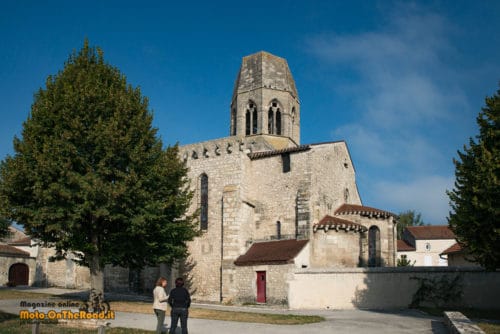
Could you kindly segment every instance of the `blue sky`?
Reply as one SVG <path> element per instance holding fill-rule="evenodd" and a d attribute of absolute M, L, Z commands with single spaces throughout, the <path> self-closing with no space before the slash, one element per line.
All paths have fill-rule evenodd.
<path fill-rule="evenodd" d="M 235 1 L 21 1 L 3 1 L 0 7 L 0 160 L 13 153 L 12 138 L 20 135 L 23 122 L 28 116 L 35 92 L 44 85 L 47 76 L 59 72 L 72 51 L 81 48 L 84 38 L 103 49 L 106 61 L 119 68 L 133 86 L 140 86 L 143 94 L 149 98 L 155 124 L 165 144 L 184 144 L 224 137 L 229 134 L 229 106 L 235 79 L 243 56 L 264 50 L 287 59 L 297 86 L 301 103 L 301 140 L 302 144 L 342 140 L 347 141 L 356 170 L 358 187 L 364 204 L 398 213 L 407 210 L 419 211 L 426 223 L 445 225 L 449 207 L 445 190 L 453 187 L 454 175 L 453 157 L 477 132 L 476 117 L 484 103 L 484 97 L 495 94 L 500 80 L 500 1 L 494 1 L 258 1 L 245 2 Z"/>

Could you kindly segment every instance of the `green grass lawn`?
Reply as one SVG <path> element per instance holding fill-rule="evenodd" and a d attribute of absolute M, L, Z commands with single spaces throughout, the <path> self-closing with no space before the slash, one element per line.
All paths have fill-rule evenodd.
<path fill-rule="evenodd" d="M 55 296 L 48 294 L 31 292 L 29 291 L 18 290 L 6 288 L 0 288 L 0 299 L 44 299 L 55 298 Z"/>
<path fill-rule="evenodd" d="M 9 314 L 0 311 L 0 333 L 7 334 L 32 334 L 32 324 L 21 322 L 18 315 Z M 94 334 L 98 331 L 95 329 L 85 329 L 71 328 L 56 324 L 40 324 L 40 333 L 45 334 Z M 155 332 L 151 331 L 124 328 L 106 328 L 106 334 L 123 334 L 127 333 L 136 334 L 150 334 Z"/>
<path fill-rule="evenodd" d="M 226 310 L 218 310 L 206 308 L 198 308 L 194 307 L 190 309 L 190 318 L 209 319 L 214 320 L 233 321 L 255 323 L 277 324 L 290 325 L 299 325 L 320 322 L 326 320 L 321 316 L 310 316 L 287 314 L 273 314 L 263 313 L 245 312 Z M 56 302 L 61 301 L 68 302 L 69 300 L 57 296 L 7 289 L 0 289 L 0 299 L 16 299 L 29 301 L 37 300 L 52 301 Z M 118 312 L 126 312 L 152 314 L 152 304 L 143 302 L 131 301 L 110 301 L 111 310 Z M 130 332 L 133 333 L 148 333 L 147 332 Z M 23 323 L 23 327 L 30 328 L 30 324 L 26 327 Z M 16 315 L 17 319 L 19 326 L 19 317 Z M 52 325 L 43 325 L 47 327 Z M 74 301 L 79 302 L 76 298 Z M 17 332 L 8 332 L 11 333 L 19 333 Z M 0 333 L 4 333 L 2 330 Z"/>

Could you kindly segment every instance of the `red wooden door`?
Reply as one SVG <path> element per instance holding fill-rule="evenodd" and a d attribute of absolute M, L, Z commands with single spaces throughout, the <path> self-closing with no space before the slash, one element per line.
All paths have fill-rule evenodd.
<path fill-rule="evenodd" d="M 16 263 L 11 266 L 9 270 L 9 276 L 8 280 L 16 285 L 28 285 L 29 277 L 29 268 L 26 264 L 20 263 Z"/>
<path fill-rule="evenodd" d="M 266 301 L 266 271 L 258 271 L 257 274 L 257 300 L 255 300 L 259 303 L 265 303 Z"/>

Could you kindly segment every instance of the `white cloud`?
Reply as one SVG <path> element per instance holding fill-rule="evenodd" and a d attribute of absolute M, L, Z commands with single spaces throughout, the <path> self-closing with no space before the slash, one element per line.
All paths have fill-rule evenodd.
<path fill-rule="evenodd" d="M 354 162 L 357 167 L 359 161 L 360 165 L 369 165 L 371 170 L 381 168 L 390 168 L 399 171 L 391 174 L 393 176 L 404 174 L 423 175 L 436 170 L 436 165 L 447 164 L 451 164 L 451 158 L 443 155 L 437 146 L 424 136 L 418 135 L 411 130 L 399 132 L 400 131 L 381 131 L 380 128 L 367 126 L 361 123 L 359 124 L 350 124 L 337 128 L 333 133 L 335 137 L 348 138 L 348 145 L 355 149 L 352 150 L 356 159 Z"/>
<path fill-rule="evenodd" d="M 333 36 L 317 38 L 310 41 L 310 51 L 325 62 L 337 66 L 346 65 L 356 71 L 360 78 L 357 87 L 359 109 L 364 111 L 364 121 L 385 128 L 404 125 L 410 125 L 416 122 L 425 122 L 442 120 L 450 117 L 450 109 L 456 103 L 463 102 L 459 94 L 453 93 L 454 89 L 446 79 L 450 76 L 445 61 L 446 55 L 454 51 L 447 41 L 446 21 L 437 15 L 413 13 L 413 17 L 405 8 L 393 16 L 393 20 L 382 30 L 355 35 Z"/>
<path fill-rule="evenodd" d="M 447 224 L 446 218 L 450 209 L 449 204 L 449 199 L 446 194 L 446 190 L 451 190 L 453 186 L 454 178 L 431 175 L 429 176 L 402 183 L 397 182 L 385 181 L 375 182 L 370 190 L 371 196 L 376 196 L 378 202 L 385 203 L 396 213 L 402 212 L 408 210 L 414 210 L 421 213 L 425 223 L 436 224 Z"/>
<path fill-rule="evenodd" d="M 467 109 L 467 101 L 455 79 L 459 76 L 446 59 L 455 53 L 449 37 L 453 27 L 444 17 L 426 12 L 415 6 L 398 6 L 389 16 L 386 25 L 377 30 L 353 35 L 333 35 L 314 38 L 309 41 L 309 50 L 328 67 L 347 69 L 355 73 L 351 78 L 334 83 L 335 89 L 352 95 L 355 102 L 353 113 L 358 115 L 354 123 L 341 125 L 331 132 L 336 137 L 346 138 L 352 152 L 360 181 L 365 182 L 361 186 L 366 193 L 361 196 L 370 200 L 366 204 L 399 211 L 416 210 L 430 223 L 445 224 L 449 208 L 446 189 L 451 189 L 454 177 L 451 173 L 451 157 L 443 145 L 459 121 L 457 110 Z M 343 88 L 354 86 L 355 90 Z"/>

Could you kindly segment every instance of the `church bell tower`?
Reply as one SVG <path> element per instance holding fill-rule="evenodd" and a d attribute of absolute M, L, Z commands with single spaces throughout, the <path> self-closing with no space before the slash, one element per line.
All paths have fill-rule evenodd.
<path fill-rule="evenodd" d="M 294 80 L 286 60 L 266 52 L 263 51 L 244 57 L 234 87 L 230 112 L 231 113 L 230 136 L 237 136 L 268 135 L 287 137 L 294 141 L 297 145 L 300 145 L 300 104 Z"/>

